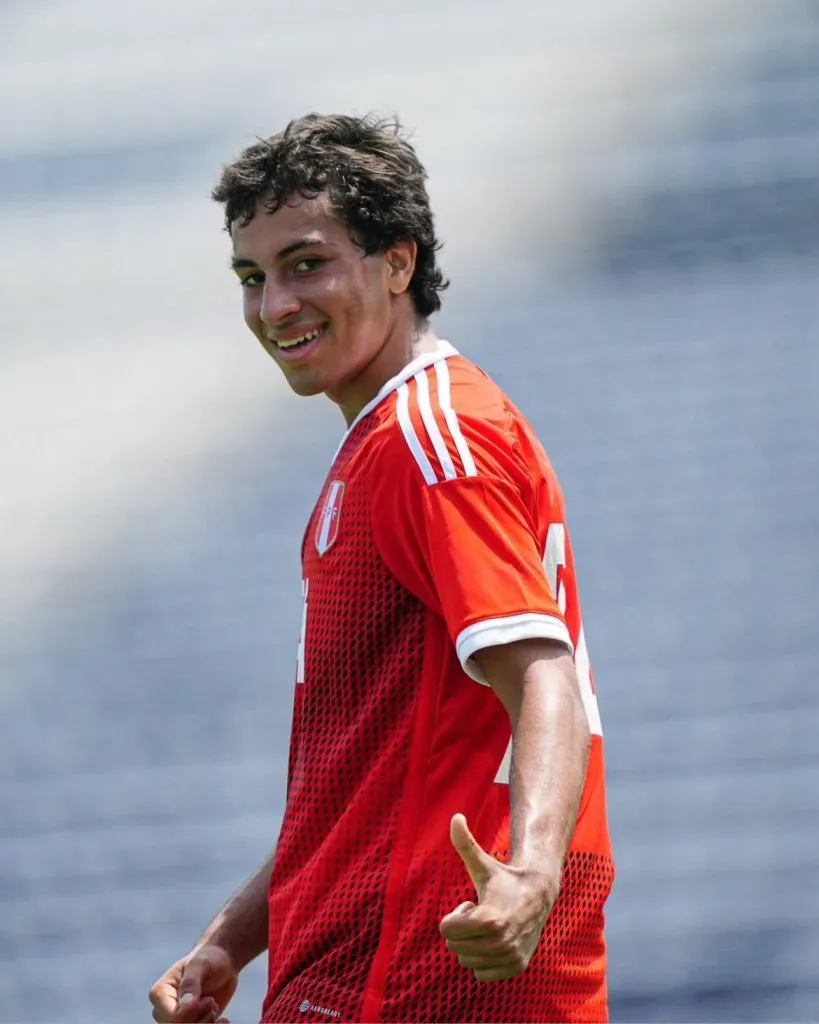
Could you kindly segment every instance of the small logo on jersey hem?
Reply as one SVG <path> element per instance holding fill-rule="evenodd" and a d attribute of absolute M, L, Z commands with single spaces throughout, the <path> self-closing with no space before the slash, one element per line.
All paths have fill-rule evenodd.
<path fill-rule="evenodd" d="M 317 525 L 315 535 L 315 545 L 318 553 L 321 557 L 327 552 L 336 540 L 338 534 L 341 508 L 345 487 L 344 481 L 333 480 L 329 483 L 325 500 Z"/>
<path fill-rule="evenodd" d="M 341 1018 L 341 1012 L 311 1003 L 309 1000 L 305 999 L 300 1003 L 298 1008 L 300 1013 L 304 1014 L 311 1012 L 319 1014 L 333 1019 L 337 1019 Z"/>

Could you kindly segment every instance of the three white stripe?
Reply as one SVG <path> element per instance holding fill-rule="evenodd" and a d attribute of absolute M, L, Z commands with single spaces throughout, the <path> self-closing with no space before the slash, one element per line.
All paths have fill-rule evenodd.
<path fill-rule="evenodd" d="M 414 375 L 418 405 L 422 421 L 437 458 L 444 480 L 454 479 L 460 474 L 452 459 L 440 427 L 435 417 L 430 399 L 428 375 L 424 370 Z M 463 467 L 464 476 L 477 476 L 477 470 L 472 456 L 451 403 L 450 379 L 445 359 L 435 363 L 438 402 Z M 439 481 L 432 464 L 419 439 L 409 411 L 409 385 L 406 381 L 398 388 L 396 411 L 399 424 L 407 444 L 427 483 L 433 485 Z"/>
<path fill-rule="evenodd" d="M 435 364 L 435 368 L 438 385 L 438 401 L 460 457 L 466 476 L 477 476 L 477 470 L 470 451 L 461 431 L 456 413 L 451 404 L 450 379 L 446 361 L 443 360 Z"/>

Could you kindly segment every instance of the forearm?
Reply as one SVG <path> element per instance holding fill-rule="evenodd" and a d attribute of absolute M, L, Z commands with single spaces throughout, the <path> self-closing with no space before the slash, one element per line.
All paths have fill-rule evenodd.
<path fill-rule="evenodd" d="M 588 724 L 578 687 L 572 659 L 562 647 L 539 641 L 522 641 L 503 647 L 485 649 L 476 655 L 487 678 L 509 714 L 512 727 L 512 761 L 510 778 L 511 830 L 510 866 L 549 877 L 559 873 L 575 824 L 584 782 L 590 742 Z"/>
<path fill-rule="evenodd" d="M 516 720 L 513 719 L 512 762 L 510 779 L 511 835 L 510 865 L 526 870 L 545 869 L 547 874 L 560 869 L 574 829 L 585 778 L 590 742 L 588 724 L 570 660 L 566 658 L 532 666 L 524 683 Z"/>
<path fill-rule="evenodd" d="M 194 951 L 209 943 L 215 943 L 227 951 L 237 970 L 241 970 L 268 947 L 268 912 L 267 893 L 273 865 L 275 850 L 259 869 L 231 898 L 219 912 L 197 942 Z"/>

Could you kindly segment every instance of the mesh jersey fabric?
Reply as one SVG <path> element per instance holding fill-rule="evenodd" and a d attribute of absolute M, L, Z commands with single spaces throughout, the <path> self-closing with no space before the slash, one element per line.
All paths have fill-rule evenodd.
<path fill-rule="evenodd" d="M 482 371 L 443 342 L 388 383 L 351 426 L 337 454 L 305 534 L 302 552 L 305 605 L 297 674 L 286 805 L 269 888 L 269 987 L 263 1010 L 263 1021 L 607 1021 L 604 905 L 615 877 L 606 818 L 602 733 L 583 630 L 562 495 L 548 458 L 523 415 Z M 439 920 L 475 893 L 448 836 L 452 813 L 463 811 L 478 842 L 501 861 L 509 857 L 509 718 L 472 657 L 482 647 L 530 637 L 556 639 L 573 651 L 593 742 L 578 819 L 565 863 L 561 891 L 529 968 L 516 979 L 482 984 L 445 949 Z"/>

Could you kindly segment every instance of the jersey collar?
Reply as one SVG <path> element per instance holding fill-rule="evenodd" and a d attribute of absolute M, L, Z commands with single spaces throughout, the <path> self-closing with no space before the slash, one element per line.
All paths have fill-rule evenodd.
<path fill-rule="evenodd" d="M 448 358 L 458 355 L 457 349 L 446 340 L 438 339 L 436 349 L 430 352 L 422 353 L 405 366 L 400 372 L 385 383 L 374 397 L 360 411 L 350 425 L 340 443 L 336 453 L 336 458 L 347 438 L 356 426 L 367 416 L 386 398 L 403 384 L 420 371 Z"/>

